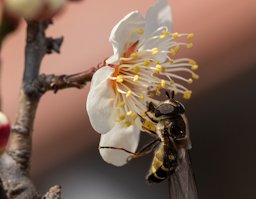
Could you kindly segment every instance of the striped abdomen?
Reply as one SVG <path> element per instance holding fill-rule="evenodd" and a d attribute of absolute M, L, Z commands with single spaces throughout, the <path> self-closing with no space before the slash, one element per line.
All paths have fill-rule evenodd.
<path fill-rule="evenodd" d="M 177 164 L 176 163 L 176 159 L 175 155 L 167 151 L 169 150 L 165 147 L 164 143 L 161 143 L 159 147 L 156 151 L 153 160 L 149 173 L 146 178 L 146 180 L 150 183 L 158 183 L 166 179 L 168 176 L 169 175 L 173 174 Z"/>

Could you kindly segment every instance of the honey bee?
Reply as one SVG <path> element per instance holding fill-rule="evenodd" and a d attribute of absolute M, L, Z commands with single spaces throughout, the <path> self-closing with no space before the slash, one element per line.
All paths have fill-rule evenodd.
<path fill-rule="evenodd" d="M 168 179 L 169 189 L 169 194 L 171 199 L 198 199 L 197 187 L 192 169 L 188 151 L 191 147 L 191 144 L 189 134 L 188 123 L 185 114 L 185 109 L 182 104 L 174 99 L 174 93 L 173 91 L 171 99 L 167 91 L 166 93 L 168 100 L 161 102 L 158 106 L 151 102 L 148 105 L 148 111 L 145 112 L 145 116 L 141 117 L 142 125 L 142 131 L 150 134 L 154 139 L 137 152 L 133 153 L 121 148 L 111 147 L 100 147 L 103 148 L 109 148 L 123 150 L 131 154 L 130 158 L 135 158 L 143 156 L 154 151 L 154 157 L 146 179 L 148 183 L 158 183 Z"/>

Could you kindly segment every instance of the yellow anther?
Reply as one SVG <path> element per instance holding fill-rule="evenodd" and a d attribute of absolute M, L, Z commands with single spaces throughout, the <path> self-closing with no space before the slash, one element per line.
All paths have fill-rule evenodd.
<path fill-rule="evenodd" d="M 163 31 L 161 35 L 158 37 L 161 39 L 163 39 L 170 34 L 168 31 Z"/>
<path fill-rule="evenodd" d="M 128 116 L 130 116 L 134 113 L 132 111 L 128 111 L 126 114 Z"/>
<path fill-rule="evenodd" d="M 158 48 L 153 48 L 151 51 L 152 55 L 157 55 L 159 52 Z"/>
<path fill-rule="evenodd" d="M 125 102 L 123 101 L 121 102 L 120 102 L 118 106 L 120 107 L 124 107 L 125 106 Z"/>
<path fill-rule="evenodd" d="M 170 53 L 173 57 L 174 56 L 176 55 L 176 51 L 172 48 L 170 49 Z"/>
<path fill-rule="evenodd" d="M 155 92 L 156 95 L 159 96 L 160 96 L 161 93 L 159 89 L 156 89 Z"/>
<path fill-rule="evenodd" d="M 144 66 L 149 66 L 150 64 L 150 60 L 148 59 L 144 59 Z"/>
<path fill-rule="evenodd" d="M 119 120 L 121 121 L 125 119 L 125 115 L 124 114 L 120 114 L 122 115 L 119 115 Z"/>
<path fill-rule="evenodd" d="M 147 116 L 143 111 L 140 115 L 143 117 L 147 117 Z"/>
<path fill-rule="evenodd" d="M 134 82 L 137 82 L 139 80 L 139 76 L 137 75 L 135 75 L 133 79 Z"/>
<path fill-rule="evenodd" d="M 155 127 L 154 123 L 151 122 L 147 120 L 142 124 L 142 127 L 148 130 L 155 132 L 156 131 L 156 127 Z"/>
<path fill-rule="evenodd" d="M 137 65 L 134 66 L 134 71 L 135 73 L 139 73 L 140 71 L 140 67 Z"/>
<path fill-rule="evenodd" d="M 132 119 L 135 120 L 136 120 L 138 116 L 136 115 L 138 114 L 133 113 L 131 116 Z"/>
<path fill-rule="evenodd" d="M 174 47 L 174 49 L 176 52 L 176 53 L 180 50 L 180 46 L 178 45 Z"/>
<path fill-rule="evenodd" d="M 174 80 L 171 79 L 170 82 L 171 86 L 172 85 L 175 83 Z"/>
<path fill-rule="evenodd" d="M 199 66 L 196 64 L 194 65 L 192 65 L 191 68 L 193 70 L 197 70 Z"/>
<path fill-rule="evenodd" d="M 149 97 L 153 98 L 154 96 L 155 98 L 155 95 L 152 91 L 150 94 L 149 92 Z"/>
<path fill-rule="evenodd" d="M 174 39 L 180 37 L 180 34 L 176 32 L 172 34 L 172 36 Z"/>
<path fill-rule="evenodd" d="M 127 90 L 126 97 L 127 98 L 129 98 L 132 94 L 133 93 L 129 90 L 128 92 Z"/>
<path fill-rule="evenodd" d="M 139 35 L 143 35 L 144 33 L 144 29 L 140 28 L 139 27 L 136 31 L 137 34 Z"/>
<path fill-rule="evenodd" d="M 169 61 L 171 64 L 174 63 L 174 59 L 170 59 Z"/>
<path fill-rule="evenodd" d="M 190 61 L 189 59 L 189 64 L 194 65 L 198 64 L 196 62 L 196 61 L 191 59 Z"/>
<path fill-rule="evenodd" d="M 138 97 L 142 100 L 144 100 L 144 95 L 142 94 Z"/>
<path fill-rule="evenodd" d="M 134 58 L 134 59 L 139 57 L 139 54 L 137 53 L 133 53 L 129 56 L 133 58 Z"/>
<path fill-rule="evenodd" d="M 191 33 L 187 35 L 187 39 L 191 39 L 195 36 L 193 35 L 195 34 Z"/>
<path fill-rule="evenodd" d="M 157 72 L 159 73 L 162 72 L 162 66 L 158 64 L 155 66 L 156 73 Z"/>
<path fill-rule="evenodd" d="M 156 64 L 160 64 L 160 61 L 158 60 L 154 60 L 155 65 Z"/>
<path fill-rule="evenodd" d="M 188 83 L 190 84 L 193 83 L 193 79 L 189 78 L 191 79 L 188 79 Z"/>
<path fill-rule="evenodd" d="M 122 83 L 124 81 L 124 77 L 122 75 L 118 75 L 116 78 L 116 80 L 118 83 Z"/>
<path fill-rule="evenodd" d="M 192 76 L 193 79 L 199 79 L 199 75 L 195 73 L 193 73 Z"/>
<path fill-rule="evenodd" d="M 165 88 L 166 86 L 166 81 L 162 79 L 160 84 L 161 88 Z"/>
<path fill-rule="evenodd" d="M 183 98 L 186 99 L 190 99 L 192 92 L 191 90 L 186 90 L 183 95 Z"/>
<path fill-rule="evenodd" d="M 188 48 L 192 48 L 193 47 L 193 43 L 189 43 L 185 46 Z"/>
<path fill-rule="evenodd" d="M 128 120 L 127 119 L 124 123 L 124 125 L 128 127 L 131 126 L 131 122 Z"/>
<path fill-rule="evenodd" d="M 175 56 L 178 51 L 180 50 L 180 46 L 178 45 L 176 46 L 175 47 L 170 49 L 170 54 L 174 56 Z"/>

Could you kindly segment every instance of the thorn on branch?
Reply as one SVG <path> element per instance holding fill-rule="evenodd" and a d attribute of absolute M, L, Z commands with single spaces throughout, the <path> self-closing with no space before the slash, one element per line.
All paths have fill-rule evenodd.
<path fill-rule="evenodd" d="M 63 42 L 64 37 L 63 39 L 63 37 L 55 38 L 55 39 L 51 37 L 48 37 L 46 43 L 46 52 L 47 54 L 51 54 L 53 51 L 59 54 L 60 53 L 60 49 Z"/>

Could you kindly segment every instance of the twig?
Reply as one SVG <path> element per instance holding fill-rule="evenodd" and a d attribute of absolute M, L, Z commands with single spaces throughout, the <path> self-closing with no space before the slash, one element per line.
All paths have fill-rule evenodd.
<path fill-rule="evenodd" d="M 25 55 L 25 68 L 23 76 L 23 80 L 19 98 L 19 102 L 16 120 L 13 126 L 9 142 L 9 146 L 6 152 L 0 158 L 0 182 L 0 190 L 1 198 L 6 199 L 60 199 L 60 192 L 61 190 L 59 186 L 53 186 L 42 198 L 38 193 L 32 181 L 29 177 L 29 171 L 31 154 L 33 125 L 38 104 L 42 95 L 49 90 L 53 90 L 55 93 L 61 89 L 73 87 L 81 88 L 85 85 L 87 81 L 90 81 L 94 73 L 99 67 L 93 67 L 86 71 L 70 75 L 62 75 L 58 76 L 54 75 L 39 75 L 41 62 L 44 56 L 53 52 L 60 52 L 60 48 L 63 40 L 63 38 L 59 38 L 55 39 L 50 37 L 48 39 L 45 35 L 45 30 L 51 22 L 40 22 L 28 21 Z"/>
<path fill-rule="evenodd" d="M 72 87 L 81 89 L 87 82 L 91 80 L 93 75 L 98 68 L 99 67 L 93 67 L 85 71 L 79 73 L 68 75 L 53 75 L 55 74 L 47 75 L 43 74 L 38 77 L 33 83 L 34 88 L 38 88 L 38 92 L 45 93 L 46 91 L 53 90 L 55 94 L 58 90 L 68 88 L 72 88 Z"/>
<path fill-rule="evenodd" d="M 23 81 L 21 89 L 18 110 L 15 122 L 13 126 L 7 152 L 0 157 L 0 177 L 2 181 L 2 187 L 5 193 L 6 198 L 11 199 L 39 199 L 40 197 L 33 183 L 29 177 L 29 170 L 31 153 L 33 125 L 36 111 L 40 98 L 42 94 L 33 85 L 34 80 L 38 78 L 41 62 L 45 54 L 49 52 L 49 39 L 45 35 L 45 30 L 48 26 L 48 22 L 40 22 L 29 21 L 27 27 L 27 34 L 25 54 L 25 68 L 23 76 Z"/>

